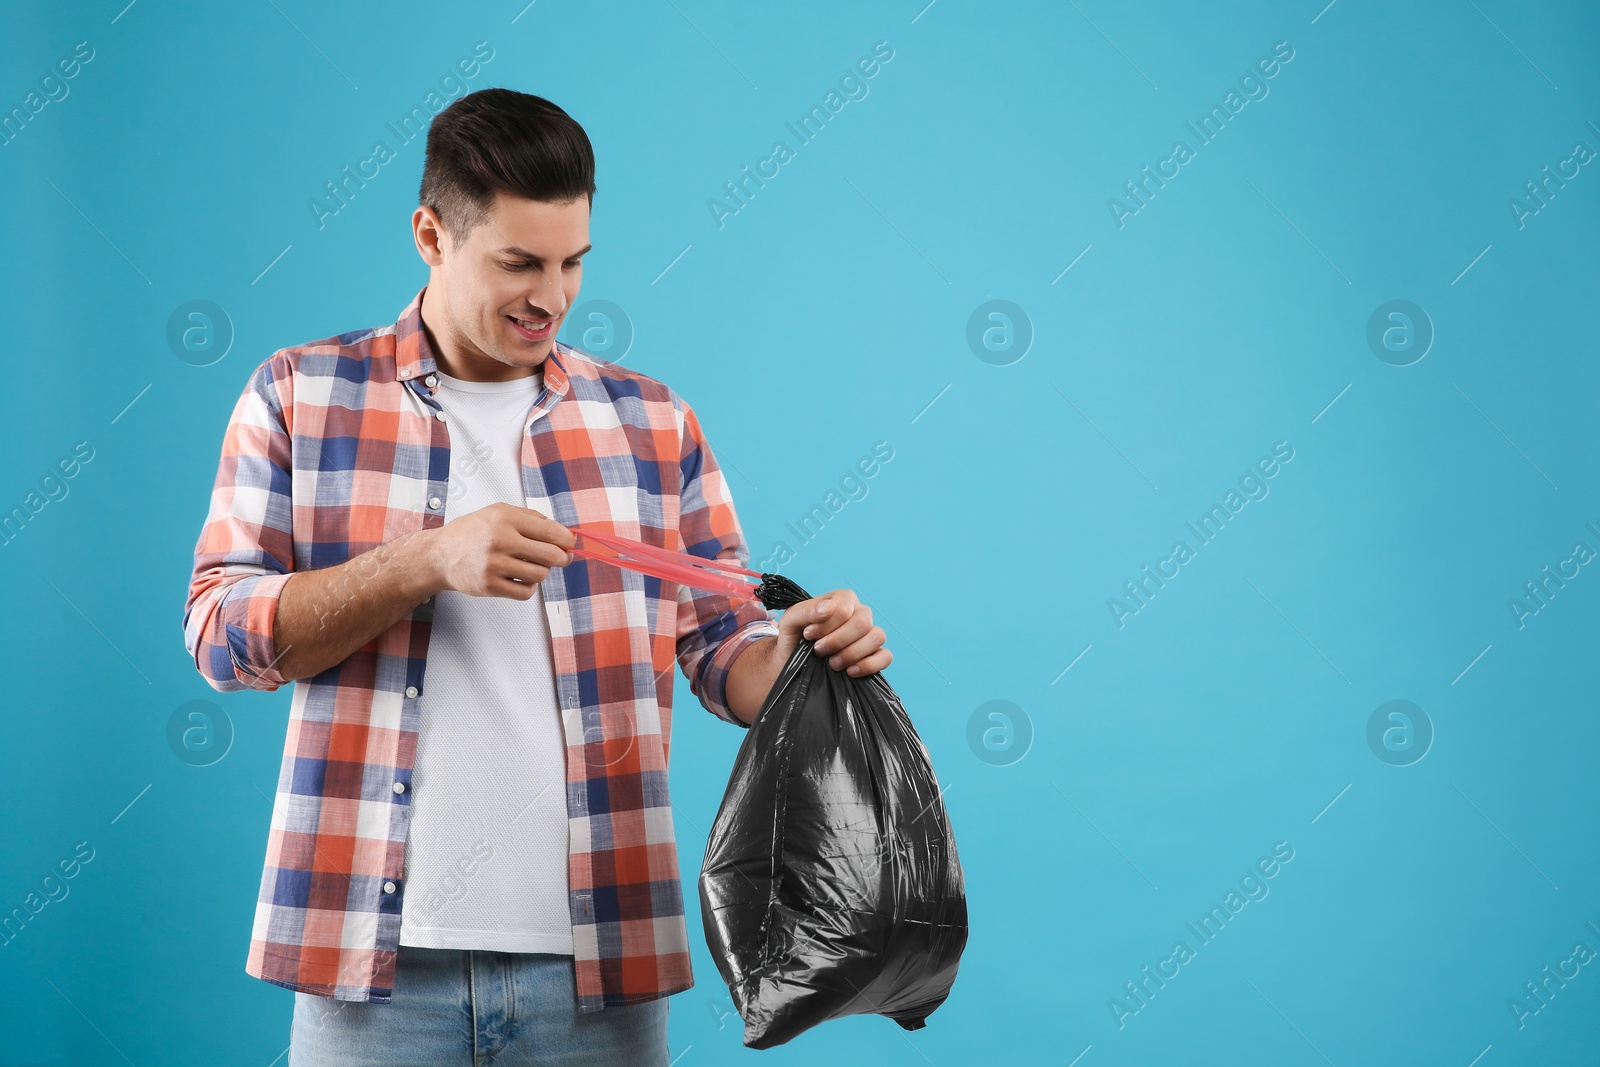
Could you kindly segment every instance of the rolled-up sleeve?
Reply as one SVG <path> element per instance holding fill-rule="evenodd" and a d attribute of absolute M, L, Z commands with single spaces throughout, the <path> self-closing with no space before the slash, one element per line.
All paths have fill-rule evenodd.
<path fill-rule="evenodd" d="M 778 636 L 777 615 L 753 599 L 736 598 L 679 584 L 676 658 L 694 694 L 706 709 L 723 720 L 748 728 L 728 707 L 726 694 L 728 674 L 736 658 L 754 641 Z M 731 561 L 742 567 L 749 567 L 749 551 L 736 515 L 728 485 L 691 407 L 675 395 L 681 426 L 680 474 L 681 478 L 679 525 L 685 552 L 706 558 Z"/>
<path fill-rule="evenodd" d="M 273 640 L 279 597 L 293 570 L 291 470 L 291 435 L 285 415 L 285 399 L 292 401 L 292 368 L 276 355 L 256 368 L 236 403 L 227 428 L 207 516 L 195 548 L 193 570 L 183 617 L 185 644 L 203 678 L 218 691 L 275 690 L 289 680 L 275 668 L 281 653 Z"/>

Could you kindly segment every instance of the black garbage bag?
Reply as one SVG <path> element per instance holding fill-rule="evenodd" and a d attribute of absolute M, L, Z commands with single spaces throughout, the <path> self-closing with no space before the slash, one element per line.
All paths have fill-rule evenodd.
<path fill-rule="evenodd" d="M 744 1045 L 758 1049 L 775 1046 L 826 1020 L 862 1013 L 884 1014 L 908 1030 L 917 1030 L 949 994 L 968 933 L 964 880 L 948 818 L 927 752 L 897 696 L 879 672 L 860 679 L 835 670 L 803 639 L 779 676 L 740 748 L 706 848 L 699 887 L 707 943 L 745 1026 Z M 810 596 L 783 576 L 766 575 L 758 595 L 769 608 L 786 608 Z"/>

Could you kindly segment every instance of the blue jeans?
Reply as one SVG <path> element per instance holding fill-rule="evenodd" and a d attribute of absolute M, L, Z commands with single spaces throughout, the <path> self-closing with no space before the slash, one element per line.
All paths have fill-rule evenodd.
<path fill-rule="evenodd" d="M 296 992 L 287 1067 L 507 1067 L 528 1065 L 668 1067 L 667 998 L 585 1014 L 577 1010 L 573 957 L 553 954 L 433 949 L 400 945 L 392 1001 L 388 1003 L 346 1002 Z"/>

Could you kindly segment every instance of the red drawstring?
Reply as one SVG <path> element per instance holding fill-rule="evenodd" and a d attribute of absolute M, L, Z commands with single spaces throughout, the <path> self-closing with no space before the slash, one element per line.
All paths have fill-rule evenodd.
<path fill-rule="evenodd" d="M 728 561 L 669 551 L 633 540 L 576 526 L 568 526 L 569 531 L 601 548 L 575 548 L 568 550 L 574 557 L 598 560 L 623 568 L 738 598 L 756 599 L 756 587 L 733 575 L 742 575 L 761 580 L 763 573 L 738 566 Z"/>

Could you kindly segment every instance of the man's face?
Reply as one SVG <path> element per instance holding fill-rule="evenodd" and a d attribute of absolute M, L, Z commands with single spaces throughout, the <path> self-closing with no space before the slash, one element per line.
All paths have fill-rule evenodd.
<path fill-rule="evenodd" d="M 582 283 L 582 257 L 589 249 L 589 203 L 586 197 L 562 203 L 529 200 L 497 192 L 488 218 L 473 228 L 459 244 L 440 228 L 430 209 L 419 208 L 414 223 L 419 249 L 432 268 L 426 302 L 429 324 L 444 351 L 446 373 L 482 380 L 505 380 L 525 374 L 544 361 Z M 444 323 L 439 324 L 432 299 L 437 294 L 443 298 Z"/>

